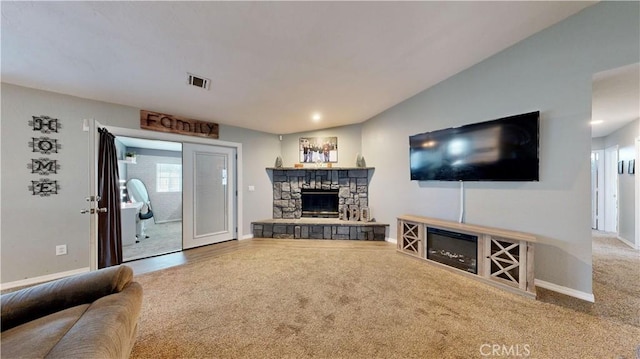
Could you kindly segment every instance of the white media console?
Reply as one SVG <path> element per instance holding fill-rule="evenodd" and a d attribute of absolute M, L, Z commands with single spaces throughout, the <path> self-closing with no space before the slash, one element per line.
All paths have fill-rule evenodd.
<path fill-rule="evenodd" d="M 448 221 L 433 218 L 410 215 L 398 216 L 397 251 L 424 260 L 431 264 L 454 271 L 525 296 L 535 298 L 534 273 L 534 244 L 537 240 L 535 236 L 525 233 L 488 227 Z"/>

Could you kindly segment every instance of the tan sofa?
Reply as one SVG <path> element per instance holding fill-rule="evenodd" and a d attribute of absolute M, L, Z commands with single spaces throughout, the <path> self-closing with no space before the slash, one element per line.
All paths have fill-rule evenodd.
<path fill-rule="evenodd" d="M 3 358 L 128 358 L 134 344 L 142 301 L 142 289 L 139 283 L 133 281 L 133 271 L 128 266 L 116 266 L 66 278 L 1 295 L 1 344 L 0 353 Z"/>

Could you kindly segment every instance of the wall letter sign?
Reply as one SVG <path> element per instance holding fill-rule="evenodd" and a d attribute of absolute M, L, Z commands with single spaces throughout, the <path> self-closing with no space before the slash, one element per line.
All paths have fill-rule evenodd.
<path fill-rule="evenodd" d="M 142 110 L 140 112 L 140 128 L 149 130 L 173 133 L 187 135 L 197 136 L 217 139 L 219 135 L 219 128 L 218 124 L 214 123 L 196 120 L 188 119 L 170 115 Z"/>
<path fill-rule="evenodd" d="M 29 142 L 29 146 L 32 148 L 32 152 L 39 152 L 46 155 L 53 153 L 58 153 L 58 151 L 61 147 L 61 145 L 57 143 L 57 139 L 46 137 L 41 137 L 39 138 L 32 138 L 32 141 Z"/>
<path fill-rule="evenodd" d="M 32 116 L 32 120 L 28 121 L 29 126 L 33 127 L 33 131 L 39 131 L 42 133 L 46 134 L 54 132 L 57 133 L 58 129 L 62 127 L 58 120 L 47 116 Z"/>
<path fill-rule="evenodd" d="M 55 160 L 44 158 L 37 159 L 31 159 L 31 163 L 27 164 L 27 168 L 31 170 L 31 173 L 35 174 L 46 175 L 53 174 L 57 174 L 57 170 L 60 169 L 60 165 L 57 162 L 57 160 Z"/>
<path fill-rule="evenodd" d="M 28 186 L 33 195 L 38 195 L 42 197 L 47 197 L 58 193 L 58 191 L 60 188 L 56 180 L 52 180 L 45 178 L 38 181 L 31 181 L 31 185 Z"/>

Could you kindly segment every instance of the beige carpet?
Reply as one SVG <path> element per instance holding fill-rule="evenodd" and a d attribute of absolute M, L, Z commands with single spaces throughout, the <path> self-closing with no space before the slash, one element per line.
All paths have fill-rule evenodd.
<path fill-rule="evenodd" d="M 547 302 L 574 309 L 597 317 L 610 319 L 622 323 L 629 324 L 636 327 L 640 327 L 640 251 L 632 249 L 615 238 L 611 238 L 607 233 L 593 231 L 593 291 L 597 303 L 590 303 L 542 289 L 538 289 L 538 299 Z M 640 344 L 640 338 L 638 338 L 638 344 Z"/>
<path fill-rule="evenodd" d="M 332 241 L 332 247 L 312 241 L 254 240 L 255 244 L 208 260 L 137 276 L 144 288 L 145 294 L 138 339 L 132 354 L 133 358 L 478 358 L 494 357 L 563 358 L 635 358 L 634 350 L 640 343 L 640 328 L 632 308 L 638 308 L 639 302 L 637 274 L 634 281 L 622 281 L 632 288 L 618 288 L 610 283 L 618 280 L 602 273 L 602 268 L 595 257 L 596 297 L 601 303 L 574 307 L 575 300 L 549 295 L 540 300 L 531 300 L 446 271 L 397 253 L 393 245 L 385 243 L 353 244 L 347 241 Z M 623 300 L 627 313 L 618 313 L 606 302 Z M 636 252 L 629 254 L 637 270 L 640 263 Z M 501 355 L 486 356 L 494 346 Z M 625 291 L 624 298 L 617 298 L 616 291 Z"/>

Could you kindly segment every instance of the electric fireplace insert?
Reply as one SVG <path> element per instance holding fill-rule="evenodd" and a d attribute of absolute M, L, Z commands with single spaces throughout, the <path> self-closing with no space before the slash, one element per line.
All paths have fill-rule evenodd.
<path fill-rule="evenodd" d="M 477 267 L 478 237 L 470 234 L 455 232 L 429 227 L 427 230 L 427 242 L 426 255 L 427 259 L 431 260 L 472 273 L 477 274 Z"/>

